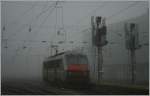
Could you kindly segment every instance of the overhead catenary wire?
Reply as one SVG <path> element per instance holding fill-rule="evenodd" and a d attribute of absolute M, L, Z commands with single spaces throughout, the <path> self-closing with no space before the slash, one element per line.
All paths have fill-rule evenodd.
<path fill-rule="evenodd" d="M 58 29 L 58 31 L 57 31 L 57 35 L 62 35 L 64 37 L 64 40 L 63 41 L 66 42 L 66 36 L 67 34 L 66 34 L 65 26 L 64 26 L 64 16 L 63 15 L 65 15 L 63 14 L 63 6 L 61 6 L 61 18 L 60 19 L 61 19 L 61 27 Z M 58 34 L 58 31 L 59 31 L 59 34 Z M 57 14 L 56 14 L 57 17 Z M 57 20 L 57 19 L 56 19 Z M 57 21 L 56 22 L 57 22 Z M 63 32 L 63 33 L 62 32 Z M 62 33 L 62 34 L 61 34 Z"/>
<path fill-rule="evenodd" d="M 42 23 L 39 25 L 41 26 L 46 22 L 48 18 L 52 13 L 55 8 L 55 7 L 51 9 L 48 14 L 44 19 Z M 37 29 L 38 30 L 34 32 L 34 38 L 35 37 L 36 37 L 40 31 L 40 27 Z M 28 40 L 30 40 L 29 38 Z M 35 39 L 34 41 L 36 41 Z M 36 32 L 36 35 L 35 33 Z"/>
<path fill-rule="evenodd" d="M 40 25 L 41 27 L 43 25 L 49 16 L 49 14 L 50 16 L 55 8 L 54 6 L 53 8 L 50 12 L 49 10 L 49 13 Z M 34 37 L 36 37 L 40 29 L 40 28 L 39 26 L 38 32 L 34 31 L 37 33 L 36 36 Z M 30 40 L 29 38 L 28 40 Z M 29 43 L 28 42 L 28 44 L 29 44 Z"/>
<path fill-rule="evenodd" d="M 104 3 L 100 6 L 99 6 L 95 9 L 91 11 L 86 15 L 81 18 L 76 24 L 78 24 L 75 26 L 79 26 L 78 23 L 79 25 L 82 21 L 83 23 L 83 20 L 85 20 L 85 18 L 89 17 L 89 14 L 91 14 L 95 13 L 98 9 L 102 10 L 107 4 L 106 2 Z M 89 27 L 85 29 L 84 30 L 85 30 L 89 31 L 87 30 L 91 29 Z M 82 20 L 82 18 L 83 18 L 83 19 Z M 84 32 L 85 32 L 86 31 L 84 31 Z"/>
<path fill-rule="evenodd" d="M 120 14 L 120 13 L 119 12 L 119 14 Z M 114 16 L 113 15 L 113 17 L 114 17 Z M 29 42 L 30 42 L 30 41 L 29 40 Z"/>
<path fill-rule="evenodd" d="M 37 15 L 36 14 L 35 18 L 32 19 L 30 24 L 28 25 L 32 25 L 32 23 L 35 23 L 33 22 L 38 21 L 39 17 L 43 15 L 45 13 L 52 7 L 54 6 L 52 6 L 53 4 L 49 6 L 47 5 L 50 3 L 46 3 L 46 6 L 43 7 L 41 12 Z M 49 8 L 46 8 L 47 7 Z"/>
<path fill-rule="evenodd" d="M 15 62 L 17 55 L 21 48 L 18 46 L 16 50 L 14 51 L 14 55 L 12 57 L 12 63 L 15 64 Z"/>
<path fill-rule="evenodd" d="M 44 18 L 43 22 L 40 24 L 43 25 L 47 19 L 49 15 L 51 14 L 52 11 L 54 10 L 53 9 L 49 12 L 49 14 L 46 16 L 46 18 Z M 38 32 L 37 31 L 34 31 L 34 36 L 36 37 L 40 29 L 39 28 L 37 29 L 38 30 Z M 29 36 L 27 35 L 28 38 L 27 37 L 25 41 L 28 41 L 29 40 L 29 41 L 33 41 L 29 39 L 29 36 L 31 36 L 29 35 Z M 35 32 L 37 33 L 35 36 Z M 30 34 L 30 33 L 27 33 Z M 31 38 L 31 37 L 30 38 Z M 34 40 L 33 40 L 34 41 Z M 29 44 L 29 43 L 28 43 Z M 27 45 L 26 46 L 27 46 Z"/>
<path fill-rule="evenodd" d="M 25 16 L 26 16 L 26 14 L 32 11 L 36 6 L 36 4 L 34 4 L 26 10 L 24 11 L 26 12 L 24 12 L 20 15 L 17 17 L 18 18 L 12 21 L 7 23 L 9 24 L 6 25 L 8 28 L 10 24 L 11 27 L 14 23 L 15 25 L 17 21 L 18 21 Z"/>
<path fill-rule="evenodd" d="M 117 15 L 118 15 L 124 11 L 130 8 L 135 6 L 138 2 L 139 1 L 135 1 L 137 2 L 130 5 L 126 8 L 125 8 L 114 14 L 113 14 L 106 18 L 107 19 L 109 19 Z M 105 4 L 103 5 L 98 7 L 94 10 L 93 10 L 90 12 L 88 13 L 90 14 L 87 15 L 83 17 L 83 21 L 84 20 L 86 16 L 90 16 L 88 15 L 93 13 L 95 12 L 99 9 L 100 10 L 99 8 L 103 9 L 107 4 Z M 82 23 L 82 20 L 81 19 L 78 23 L 79 25 L 81 21 Z"/>
<path fill-rule="evenodd" d="M 128 9 L 133 7 L 139 3 L 137 0 L 135 3 L 131 4 L 125 8 L 122 9 L 116 13 L 113 14 L 106 18 L 107 20 L 117 16 L 123 12 L 127 10 L 128 10 Z M 117 35 L 119 34 L 117 33 L 116 33 Z M 89 29 L 88 27 L 87 30 Z M 86 29 L 85 28 L 85 30 L 86 30 Z"/>
<path fill-rule="evenodd" d="M 9 1 L 2 1 L 6 3 L 7 3 L 8 6 L 23 7 L 31 7 L 33 4 L 32 3 L 36 4 L 38 6 L 45 6 L 43 4 L 39 4 L 39 2 L 33 2 L 31 1 L 23 3 L 22 2 L 14 1 L 16 2 L 12 1 L 7 2 Z"/>
<path fill-rule="evenodd" d="M 26 28 L 30 25 L 31 25 L 32 22 L 33 24 L 33 20 L 30 20 L 29 23 L 25 24 L 23 24 L 21 28 L 17 30 L 17 32 L 14 33 L 7 38 L 12 38 L 17 35 L 18 32 L 20 33 Z M 35 16 L 34 20 L 35 20 L 38 19 L 42 14 L 40 13 L 43 13 L 43 10 L 46 6 L 42 8 L 41 12 L 37 15 Z M 45 10 L 44 11 L 45 13 Z M 47 11 L 48 11 L 48 10 L 47 9 Z M 39 17 L 39 15 L 40 15 L 40 16 Z M 38 18 L 37 18 L 37 17 L 38 17 Z M 35 19 L 35 18 L 36 18 L 36 19 Z"/>
<path fill-rule="evenodd" d="M 1 32 L 2 30 L 2 39 L 4 35 L 4 34 L 6 31 L 6 17 L 5 19 L 6 15 L 5 17 L 6 13 L 6 4 L 4 3 L 3 7 L 4 5 L 3 9 L 4 7 L 4 11 L 1 11 L 5 13 L 3 13 L 4 15 L 3 20 L 5 20 L 1 23 L 3 24 L 2 27 Z M 4 25 L 3 23 L 4 21 Z"/>
<path fill-rule="evenodd" d="M 61 7 L 62 11 L 61 9 L 62 13 L 61 11 L 62 15 L 61 14 L 62 19 L 61 17 L 62 23 L 62 28 L 64 28 L 64 18 L 63 14 L 64 16 L 63 12 L 64 8 L 63 10 L 63 6 Z"/>
<path fill-rule="evenodd" d="M 53 10 L 49 12 L 49 13 L 41 24 L 42 26 L 44 22 L 45 24 L 45 22 L 52 11 L 54 10 L 52 9 Z M 16 57 L 19 50 L 19 47 L 16 52 L 17 52 L 14 57 Z M 23 47 L 26 41 L 25 39 L 23 45 Z M 27 40 L 29 40 L 28 38 Z M 39 30 L 38 29 L 38 31 L 39 31 Z M 19 53 L 20 53 L 20 52 L 19 51 Z"/>
<path fill-rule="evenodd" d="M 99 6 L 95 9 L 91 11 L 86 15 L 84 16 L 76 23 L 77 25 L 84 21 L 88 16 L 89 18 L 89 15 L 95 13 L 98 9 L 101 10 L 108 4 L 105 2 L 100 6 Z"/>
<path fill-rule="evenodd" d="M 106 18 L 107 19 L 112 19 L 112 18 L 117 16 L 123 12 L 127 10 L 128 10 L 128 9 L 133 7 L 139 3 L 138 1 L 135 1 L 135 3 L 131 4 L 125 8 L 120 10 L 120 11 L 117 12 L 113 14 Z"/>

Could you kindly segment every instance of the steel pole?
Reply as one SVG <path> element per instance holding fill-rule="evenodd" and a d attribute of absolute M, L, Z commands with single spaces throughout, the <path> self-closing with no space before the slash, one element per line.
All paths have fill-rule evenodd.
<path fill-rule="evenodd" d="M 131 80 L 132 84 L 135 84 L 135 77 L 136 79 L 135 69 L 136 65 L 135 67 L 136 63 L 135 50 L 136 49 L 131 49 Z"/>
<path fill-rule="evenodd" d="M 97 72 L 98 70 L 98 82 L 102 80 L 102 68 L 103 60 L 102 47 L 97 47 L 98 53 L 97 51 L 98 54 L 98 58 L 97 59 L 98 63 L 97 61 L 98 65 L 97 68 L 98 68 Z"/>

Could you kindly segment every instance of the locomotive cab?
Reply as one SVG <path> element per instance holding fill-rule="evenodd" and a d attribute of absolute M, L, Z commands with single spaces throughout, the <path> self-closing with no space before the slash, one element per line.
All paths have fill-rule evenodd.
<path fill-rule="evenodd" d="M 84 83 L 89 82 L 89 75 L 88 60 L 86 56 L 87 55 L 84 55 L 80 53 L 64 52 L 65 53 L 61 53 L 47 58 L 43 63 L 43 79 L 44 81 L 53 82 L 59 81 L 59 82 L 76 83 Z"/>
<path fill-rule="evenodd" d="M 84 83 L 89 81 L 89 73 L 88 64 L 88 60 L 86 56 L 85 55 L 77 54 L 71 55 L 73 54 L 69 54 L 68 56 L 67 54 L 67 66 L 68 64 L 67 69 L 67 76 L 66 78 L 68 82 L 74 82 L 78 83 L 79 82 Z"/>

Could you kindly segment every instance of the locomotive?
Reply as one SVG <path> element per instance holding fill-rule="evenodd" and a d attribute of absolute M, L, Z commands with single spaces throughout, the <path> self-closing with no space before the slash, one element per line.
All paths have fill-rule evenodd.
<path fill-rule="evenodd" d="M 89 69 L 87 56 L 83 54 L 75 52 L 67 51 L 68 52 L 63 52 L 55 55 L 53 56 L 48 57 L 45 61 L 44 59 L 43 66 L 43 77 L 44 81 L 51 82 L 58 82 L 56 81 L 63 83 L 63 82 L 68 83 L 89 83 Z"/>

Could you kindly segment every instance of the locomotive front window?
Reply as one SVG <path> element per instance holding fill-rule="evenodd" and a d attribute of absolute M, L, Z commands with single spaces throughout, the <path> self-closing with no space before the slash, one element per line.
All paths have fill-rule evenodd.
<path fill-rule="evenodd" d="M 45 63 L 45 67 L 52 68 L 57 68 L 62 67 L 60 68 L 64 67 L 62 65 L 62 60 L 60 59 L 56 60 L 48 61 Z"/>
<path fill-rule="evenodd" d="M 78 55 L 70 55 L 68 56 L 67 57 L 67 64 L 87 64 L 88 62 L 86 56 Z"/>

